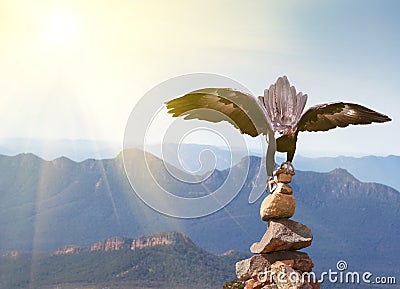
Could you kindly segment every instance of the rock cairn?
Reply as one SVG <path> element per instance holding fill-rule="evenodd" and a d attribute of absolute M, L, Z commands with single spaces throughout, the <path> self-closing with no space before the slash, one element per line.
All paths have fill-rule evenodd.
<path fill-rule="evenodd" d="M 236 274 L 239 279 L 246 282 L 246 289 L 311 289 L 320 288 L 319 284 L 310 282 L 309 278 L 303 278 L 303 275 L 307 277 L 309 273 L 303 274 L 305 272 L 311 272 L 314 265 L 306 252 L 295 251 L 310 246 L 313 238 L 310 228 L 298 222 L 289 219 L 294 215 L 296 203 L 290 183 L 294 174 L 294 168 L 291 163 L 284 162 L 274 173 L 273 179 L 269 181 L 267 185 L 270 189 L 270 194 L 263 200 L 260 210 L 260 216 L 262 220 L 268 222 L 267 230 L 261 240 L 253 244 L 250 249 L 254 256 L 236 263 Z"/>

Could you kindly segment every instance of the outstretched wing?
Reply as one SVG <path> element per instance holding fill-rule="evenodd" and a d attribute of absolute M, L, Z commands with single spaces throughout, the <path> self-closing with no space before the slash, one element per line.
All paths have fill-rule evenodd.
<path fill-rule="evenodd" d="M 247 134 L 253 137 L 263 134 L 268 137 L 268 152 L 266 161 L 267 175 L 271 177 L 275 163 L 275 157 L 276 145 L 273 131 L 270 124 L 271 123 L 263 106 L 259 100 L 248 94 L 228 88 L 206 88 L 191 92 L 181 97 L 166 102 L 167 110 L 175 117 L 184 116 L 184 119 L 197 119 L 215 122 L 228 121 L 242 133 Z"/>
<path fill-rule="evenodd" d="M 312 107 L 305 112 L 297 124 L 297 131 L 326 131 L 338 127 L 345 127 L 351 124 L 353 125 L 370 124 L 374 122 L 380 123 L 392 120 L 386 115 L 379 113 L 361 105 L 350 103 L 336 102 L 338 103 L 333 103 L 317 105 Z"/>
<path fill-rule="evenodd" d="M 250 95 L 239 91 L 228 88 L 206 88 L 191 92 L 181 97 L 166 102 L 167 110 L 175 117 L 182 116 L 186 119 L 197 119 L 215 122 L 228 121 L 242 133 L 247 134 L 253 137 L 263 134 L 267 135 L 272 132 L 269 119 L 264 108 L 257 99 Z"/>

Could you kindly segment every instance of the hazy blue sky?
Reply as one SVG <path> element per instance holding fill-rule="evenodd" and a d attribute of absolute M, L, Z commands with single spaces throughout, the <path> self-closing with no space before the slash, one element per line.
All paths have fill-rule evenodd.
<path fill-rule="evenodd" d="M 117 143 L 122 142 L 125 125 L 134 104 L 150 89 L 162 81 L 181 74 L 196 72 L 209 72 L 228 76 L 245 85 L 257 95 L 281 75 L 286 75 L 298 90 L 309 95 L 307 107 L 319 103 L 339 100 L 360 103 L 389 115 L 394 120 L 387 124 L 351 128 L 319 134 L 305 133 L 300 136 L 298 153 L 305 155 L 338 155 L 400 154 L 400 129 L 399 112 L 400 100 L 397 89 L 400 78 L 400 1 L 320 1 L 316 0 L 260 1 L 140 1 L 125 0 L 113 1 L 90 0 L 74 1 L 44 1 L 0 0 L 0 113 L 1 119 L 0 138 L 22 137 L 27 138 L 104 140 Z"/>

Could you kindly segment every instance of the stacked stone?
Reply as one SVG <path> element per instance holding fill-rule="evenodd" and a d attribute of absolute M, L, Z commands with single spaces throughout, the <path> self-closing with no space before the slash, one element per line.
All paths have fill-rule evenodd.
<path fill-rule="evenodd" d="M 311 273 L 302 274 L 305 272 L 311 272 L 314 265 L 307 253 L 296 251 L 311 245 L 313 236 L 309 228 L 298 222 L 289 219 L 294 215 L 296 204 L 292 188 L 290 183 L 294 174 L 294 169 L 291 163 L 283 163 L 274 173 L 274 179 L 268 183 L 271 193 L 263 200 L 260 210 L 260 215 L 262 220 L 268 222 L 268 226 L 264 235 L 260 241 L 253 244 L 250 249 L 254 256 L 236 263 L 236 271 L 237 277 L 241 280 L 246 281 L 246 289 L 307 289 L 320 288 L 318 283 L 309 282 L 308 278 L 303 278 Z"/>

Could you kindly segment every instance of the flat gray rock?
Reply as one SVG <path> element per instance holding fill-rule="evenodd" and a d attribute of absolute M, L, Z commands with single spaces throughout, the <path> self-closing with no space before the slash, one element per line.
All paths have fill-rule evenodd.
<path fill-rule="evenodd" d="M 311 244 L 313 237 L 310 229 L 306 226 L 298 222 L 292 220 L 286 219 L 273 219 L 268 222 L 268 227 L 265 233 L 260 242 L 256 242 L 251 246 L 250 251 L 255 254 L 261 254 L 278 251 L 287 250 L 296 250 L 301 249 L 307 247 Z"/>

